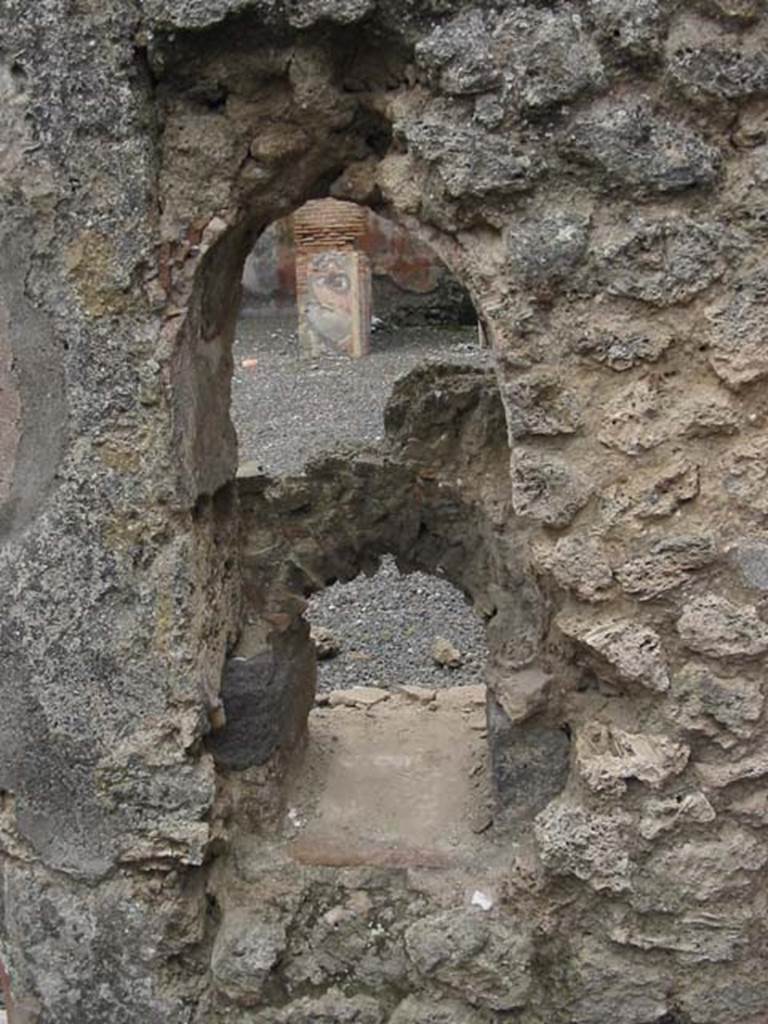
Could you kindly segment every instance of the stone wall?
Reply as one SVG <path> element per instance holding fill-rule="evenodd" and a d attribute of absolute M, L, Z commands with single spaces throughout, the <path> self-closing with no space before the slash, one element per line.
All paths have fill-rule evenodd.
<path fill-rule="evenodd" d="M 522 846 L 510 840 L 506 902 L 480 924 L 454 925 L 459 903 L 403 923 L 401 952 L 412 966 L 413 991 L 398 977 L 381 1003 L 360 983 L 316 982 L 285 1006 L 267 1006 L 269 1020 L 486 1020 L 513 1010 L 520 1022 L 758 1024 L 768 1000 L 763 894 L 768 856 L 763 657 L 768 649 L 764 276 L 768 87 L 765 12 L 752 0 L 613 0 L 464 4 L 447 0 L 158 0 L 23 4 L 4 5 L 1 71 L 3 260 L 0 276 L 0 560 L 0 849 L 0 954 L 12 977 L 17 1019 L 42 1024 L 203 1021 L 225 940 L 210 890 L 230 838 L 224 804 L 230 780 L 202 740 L 222 720 L 221 684 L 227 658 L 244 636 L 243 525 L 249 502 L 234 484 L 237 445 L 228 415 L 232 336 L 242 263 L 258 232 L 312 196 L 330 194 L 380 208 L 428 241 L 470 292 L 494 346 L 508 430 L 510 471 L 489 474 L 507 493 L 504 532 L 519 544 L 521 574 L 495 596 L 521 622 L 520 593 L 540 594 L 541 622 L 529 647 L 505 632 L 493 649 L 505 651 L 509 706 L 507 778 L 524 780 L 540 744 L 539 718 L 567 723 L 571 736 L 568 779 L 554 800 L 514 812 Z M 419 987 L 451 997 L 440 1017 L 419 999 Z M 527 706 L 528 672 L 551 683 Z M 227 1020 L 258 1020 L 260 1010 L 231 1007 Z"/>

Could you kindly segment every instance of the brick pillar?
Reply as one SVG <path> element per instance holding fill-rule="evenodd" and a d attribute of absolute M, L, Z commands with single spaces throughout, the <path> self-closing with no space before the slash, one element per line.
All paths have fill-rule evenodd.
<path fill-rule="evenodd" d="M 310 201 L 294 214 L 294 235 L 296 250 L 296 280 L 300 343 L 305 353 L 311 356 L 342 352 L 356 359 L 366 354 L 370 346 L 371 295 L 371 275 L 368 257 L 356 247 L 365 234 L 367 223 L 366 211 L 356 205 L 331 199 Z"/>

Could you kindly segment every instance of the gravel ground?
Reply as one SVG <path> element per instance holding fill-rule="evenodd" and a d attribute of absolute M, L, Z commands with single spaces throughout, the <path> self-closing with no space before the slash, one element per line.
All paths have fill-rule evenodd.
<path fill-rule="evenodd" d="M 477 328 L 408 327 L 392 332 L 385 330 L 374 332 L 371 353 L 360 361 L 341 356 L 310 360 L 300 356 L 294 314 L 244 317 L 239 321 L 234 349 L 235 365 L 231 406 L 240 444 L 240 463 L 253 462 L 271 475 L 299 474 L 308 460 L 340 443 L 369 443 L 383 436 L 383 410 L 395 381 L 421 362 L 447 360 L 486 365 L 490 355 L 477 346 Z"/>
<path fill-rule="evenodd" d="M 342 646 L 337 657 L 319 662 L 318 689 L 322 691 L 358 686 L 378 686 L 386 689 L 405 684 L 435 688 L 481 683 L 485 651 L 484 626 L 460 593 L 448 582 L 422 573 L 399 574 L 393 558 L 387 557 L 374 577 L 361 576 L 347 584 L 337 584 L 311 599 L 308 614 L 311 624 L 327 627 Z M 441 667 L 432 659 L 432 646 L 438 636 L 447 640 L 462 654 L 462 664 L 456 668 Z"/>
<path fill-rule="evenodd" d="M 300 473 L 307 460 L 341 443 L 367 443 L 383 436 L 383 409 L 395 380 L 422 362 L 451 360 L 486 366 L 490 356 L 478 348 L 476 328 L 416 327 L 374 333 L 371 355 L 355 362 L 344 357 L 311 360 L 300 358 L 294 314 L 243 317 L 238 324 L 231 410 L 240 442 L 240 463 L 252 462 L 274 476 Z M 420 573 L 400 576 L 393 559 L 385 558 L 377 575 L 334 586 L 313 598 L 308 612 L 311 623 L 328 627 L 342 646 L 338 657 L 320 663 L 319 687 L 321 691 L 364 685 L 391 687 L 404 683 L 432 688 L 481 682 L 485 650 L 483 625 L 457 590 L 448 582 Z M 436 665 L 432 657 L 432 645 L 439 636 L 452 643 L 462 655 L 462 664 L 454 670 Z"/>

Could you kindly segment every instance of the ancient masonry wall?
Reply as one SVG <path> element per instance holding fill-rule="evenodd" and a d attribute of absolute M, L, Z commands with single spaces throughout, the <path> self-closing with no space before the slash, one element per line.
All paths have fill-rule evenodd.
<path fill-rule="evenodd" d="M 11 974 L 17 1020 L 42 1024 L 351 1021 L 520 1021 L 524 1024 L 759 1024 L 768 1004 L 765 907 L 768 752 L 764 703 L 768 608 L 765 248 L 768 205 L 768 20 L 758 0 L 603 0 L 488 4 L 395 0 L 80 0 L 72 4 L 9 2 L 3 7 L 0 70 L 0 531 L 0 956 Z M 465 904 L 461 886 L 436 898 L 423 872 L 315 870 L 306 900 L 273 873 L 267 844 L 240 859 L 237 890 L 225 886 L 242 820 L 279 795 L 282 765 L 303 725 L 279 735 L 268 760 L 244 775 L 217 763 L 205 737 L 228 726 L 221 682 L 262 594 L 249 575 L 255 529 L 290 531 L 291 501 L 236 480 L 236 440 L 228 416 L 232 332 L 243 259 L 263 226 L 323 193 L 383 208 L 430 243 L 470 291 L 494 345 L 510 462 L 491 459 L 453 507 L 485 528 L 489 622 L 502 622 L 494 667 L 509 758 L 527 744 L 532 754 L 504 777 L 529 791 L 510 817 L 497 905 L 486 915 Z M 264 636 L 279 675 L 296 614 L 262 604 Z M 363 929 L 346 931 L 343 957 L 320 907 L 352 898 Z M 417 449 L 393 448 L 406 499 L 432 478 Z M 251 883 L 291 917 L 236 918 L 237 902 Z M 569 738 L 559 783 L 524 766 L 548 763 L 554 731 Z M 300 971 L 294 953 L 304 939 L 327 952 Z M 351 458 L 311 485 L 364 472 Z"/>

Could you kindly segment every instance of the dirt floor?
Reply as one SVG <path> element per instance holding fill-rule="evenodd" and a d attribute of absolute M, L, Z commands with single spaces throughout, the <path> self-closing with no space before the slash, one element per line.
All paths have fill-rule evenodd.
<path fill-rule="evenodd" d="M 488 840 L 482 836 L 491 827 L 491 799 L 488 783 L 484 686 L 463 686 L 445 690 L 407 687 L 395 692 L 368 687 L 332 692 L 310 716 L 309 745 L 290 788 L 284 829 L 292 857 L 304 863 L 348 866 L 359 865 L 450 867 L 472 863 Z"/>

